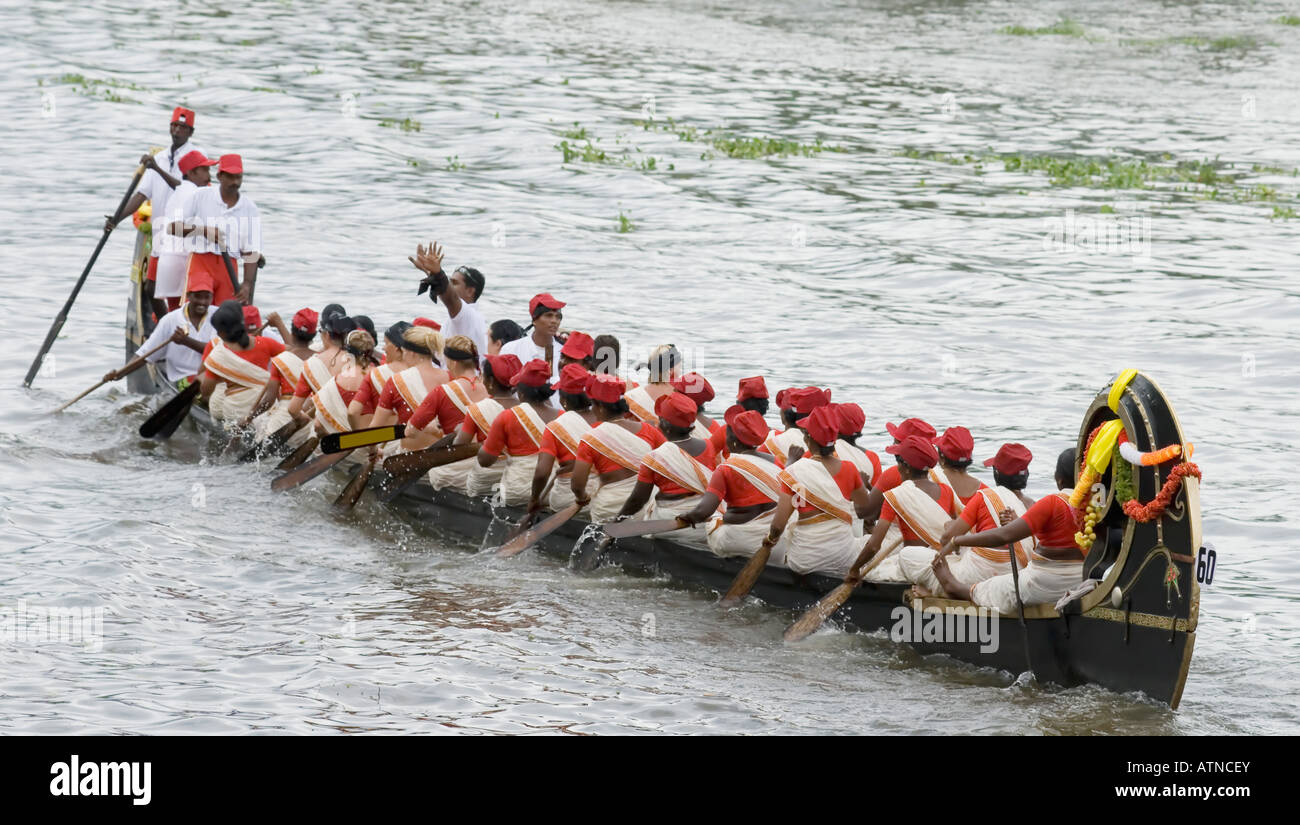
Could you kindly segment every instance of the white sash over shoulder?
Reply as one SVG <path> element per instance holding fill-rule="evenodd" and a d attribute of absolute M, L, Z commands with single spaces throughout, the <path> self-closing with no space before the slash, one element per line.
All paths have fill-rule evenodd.
<path fill-rule="evenodd" d="M 582 442 L 590 445 L 598 452 L 626 469 L 634 471 L 638 470 L 642 460 L 650 451 L 650 445 L 643 439 L 614 422 L 603 422 L 582 437 Z"/>
<path fill-rule="evenodd" d="M 576 454 L 579 445 L 583 437 L 593 429 L 579 413 L 572 411 L 566 411 L 561 415 L 549 422 L 546 426 L 570 454 Z"/>
<path fill-rule="evenodd" d="M 779 468 L 774 463 L 761 459 L 752 458 L 738 453 L 734 453 L 724 462 L 743 477 L 758 490 L 773 501 L 779 501 L 781 487 L 779 475 Z"/>
<path fill-rule="evenodd" d="M 269 381 L 269 371 L 242 358 L 219 339 L 214 337 L 214 345 L 204 363 L 204 368 L 221 379 L 242 389 L 261 388 Z"/>
<path fill-rule="evenodd" d="M 497 401 L 491 398 L 486 398 L 469 406 L 466 413 L 480 432 L 483 438 L 486 438 L 496 417 L 503 411 L 504 407 Z"/>
<path fill-rule="evenodd" d="M 293 353 L 287 350 L 271 358 L 272 362 L 291 387 L 296 386 L 303 373 L 304 367 L 304 361 Z"/>
<path fill-rule="evenodd" d="M 820 510 L 848 524 L 852 522 L 854 514 L 852 503 L 844 495 L 827 469 L 818 461 L 803 457 L 782 470 L 779 476 L 794 492 L 800 498 L 815 506 Z"/>
<path fill-rule="evenodd" d="M 657 473 L 670 479 L 679 486 L 698 494 L 703 494 L 707 489 L 712 472 L 696 459 L 688 454 L 678 445 L 670 442 L 666 442 L 651 450 L 642 460 L 642 464 Z"/>
<path fill-rule="evenodd" d="M 396 389 L 409 409 L 413 411 L 417 409 L 426 396 L 428 392 L 418 367 L 411 367 L 393 375 L 392 379 Z"/>
<path fill-rule="evenodd" d="M 915 486 L 913 482 L 909 480 L 883 494 L 898 515 L 918 538 L 937 551 L 940 547 L 939 540 L 949 519 L 949 515 L 935 500 Z"/>
<path fill-rule="evenodd" d="M 387 364 L 380 364 L 371 369 L 367 375 L 377 396 L 383 391 L 388 381 L 394 377 L 395 373 L 392 367 Z"/>
<path fill-rule="evenodd" d="M 985 505 L 993 519 L 995 526 L 1000 525 L 999 512 L 1009 507 L 1017 517 L 1023 516 L 1027 508 L 1014 492 L 1002 486 L 981 488 L 977 494 L 983 496 Z M 973 546 L 969 549 L 982 557 L 991 561 L 1009 562 L 1007 551 Z M 1022 567 L 1028 563 L 1028 554 L 1034 545 L 1032 537 L 1015 542 L 1015 551 Z"/>
<path fill-rule="evenodd" d="M 658 424 L 658 418 L 653 411 L 655 401 L 644 387 L 636 387 L 627 391 L 624 396 L 630 410 L 640 421 L 652 424 Z"/>
<path fill-rule="evenodd" d="M 535 446 L 540 447 L 543 434 L 547 425 L 529 403 L 522 403 L 510 409 L 514 415 Z"/>

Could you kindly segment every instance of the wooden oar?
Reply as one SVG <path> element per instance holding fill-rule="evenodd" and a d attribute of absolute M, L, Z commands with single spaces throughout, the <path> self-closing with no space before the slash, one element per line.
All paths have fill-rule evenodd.
<path fill-rule="evenodd" d="M 322 455 L 272 480 L 271 489 L 276 492 L 286 491 L 298 487 L 323 473 L 350 455 L 351 451 Z"/>
<path fill-rule="evenodd" d="M 399 454 L 386 459 L 383 466 L 387 476 L 379 494 L 380 501 L 387 502 L 392 500 L 431 469 L 440 466 L 477 455 L 480 446 L 475 440 L 466 444 L 449 449 L 445 447 L 433 447 L 413 452 Z"/>
<path fill-rule="evenodd" d="M 329 434 L 322 438 L 319 446 L 322 453 L 329 454 L 387 442 L 400 439 L 405 437 L 405 426 L 400 424 L 369 428 L 347 432 Z"/>
<path fill-rule="evenodd" d="M 353 477 L 341 492 L 332 504 L 332 509 L 337 513 L 347 513 L 354 507 L 361 496 L 375 468 L 378 458 L 378 453 L 370 457 L 366 463 Z"/>
<path fill-rule="evenodd" d="M 610 538 L 621 538 L 640 535 L 649 535 L 671 531 L 684 528 L 683 524 L 675 519 L 641 520 L 631 519 L 606 525 L 603 530 Z"/>
<path fill-rule="evenodd" d="M 313 435 L 293 452 L 282 460 L 275 469 L 287 471 L 295 469 L 311 456 L 319 442 L 319 438 Z"/>
<path fill-rule="evenodd" d="M 1024 613 L 1024 605 L 1019 590 L 1018 567 L 1014 544 L 1006 546 L 1010 557 L 1010 563 L 1012 570 L 1013 585 L 1017 601 L 1020 627 L 1025 648 L 1026 662 L 1031 678 L 1034 678 L 1034 674 L 1029 646 L 1029 638 Z"/>
<path fill-rule="evenodd" d="M 231 259 L 222 245 L 220 250 L 222 259 L 230 281 L 235 296 L 237 296 L 240 288 Z M 248 302 L 251 304 L 251 295 Z"/>
<path fill-rule="evenodd" d="M 720 605 L 724 607 L 732 607 L 742 601 L 752 589 L 766 567 L 773 548 L 765 540 L 758 550 L 738 573 L 720 601 Z"/>
<path fill-rule="evenodd" d="M 558 511 L 514 539 L 503 545 L 498 551 L 498 555 L 502 557 L 511 557 L 521 552 L 550 534 L 572 518 L 582 508 L 575 502 Z"/>
<path fill-rule="evenodd" d="M 594 569 L 615 541 L 613 537 L 605 535 L 599 541 L 592 544 L 593 548 L 591 551 L 583 552 L 580 546 L 577 553 L 571 559 L 571 565 L 573 569 L 584 572 L 588 572 Z"/>
<path fill-rule="evenodd" d="M 56 409 L 52 410 L 50 414 L 58 413 L 66 409 L 76 402 L 110 381 L 115 381 L 127 376 L 145 364 L 148 357 L 160 351 L 172 343 L 170 338 L 141 356 L 137 364 L 129 369 L 124 368 L 116 372 L 115 377 L 111 379 L 103 379 Z"/>
<path fill-rule="evenodd" d="M 238 462 L 243 463 L 251 461 L 256 458 L 259 452 L 269 455 L 274 455 L 293 435 L 302 426 L 297 421 L 291 420 L 266 438 L 259 444 L 255 444 L 239 457 Z"/>
<path fill-rule="evenodd" d="M 800 641 L 813 633 L 848 600 L 857 585 L 845 582 L 835 588 L 785 630 L 783 637 L 786 642 L 795 642 Z M 887 556 L 892 555 L 892 549 L 888 552 L 882 548 L 860 572 L 863 579 Z"/>
<path fill-rule="evenodd" d="M 66 322 L 68 314 L 112 231 L 112 228 L 105 228 L 101 237 L 63 307 L 55 319 L 42 345 L 28 371 L 23 382 L 25 387 L 30 387 L 42 364 L 43 360 Z M 129 201 L 145 171 L 145 167 L 142 163 L 137 169 L 119 204 L 112 214 L 112 218 L 117 218 Z M 161 151 L 161 147 L 153 147 L 150 152 L 151 155 Z"/>
<path fill-rule="evenodd" d="M 187 414 L 191 405 L 200 392 L 199 382 L 195 381 L 190 384 L 143 423 L 139 429 L 139 436 L 146 438 L 168 438 Z"/>

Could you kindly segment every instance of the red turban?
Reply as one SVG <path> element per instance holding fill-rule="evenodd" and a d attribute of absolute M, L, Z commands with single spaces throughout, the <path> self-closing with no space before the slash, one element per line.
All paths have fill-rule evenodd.
<path fill-rule="evenodd" d="M 938 455 L 930 439 L 917 435 L 909 435 L 899 443 L 887 447 L 886 452 L 897 456 L 913 468 L 921 470 L 928 470 L 938 463 Z"/>
<path fill-rule="evenodd" d="M 656 416 L 674 426 L 688 428 L 692 426 L 695 421 L 698 410 L 696 403 L 683 393 L 677 392 L 671 392 L 658 398 L 655 403 L 654 410 Z"/>
<path fill-rule="evenodd" d="M 569 334 L 565 343 L 561 350 L 561 354 L 567 357 L 582 360 L 592 356 L 594 352 L 594 338 L 584 333 L 575 331 Z"/>
<path fill-rule="evenodd" d="M 198 269 L 195 269 L 190 272 L 186 289 L 187 292 L 200 292 L 205 291 L 211 293 L 214 291 L 213 281 L 210 275 Z"/>
<path fill-rule="evenodd" d="M 769 395 L 765 382 L 762 376 L 757 376 L 748 378 L 742 378 L 739 382 L 736 400 L 743 401 L 752 398 L 768 399 Z"/>
<path fill-rule="evenodd" d="M 865 414 L 859 405 L 854 403 L 835 404 L 835 408 L 838 416 L 839 431 L 841 435 L 853 435 L 861 433 L 865 423 Z"/>
<path fill-rule="evenodd" d="M 441 331 L 441 325 L 437 322 L 431 319 L 424 317 L 414 318 L 413 325 L 416 326 L 420 326 L 429 328 L 435 331 Z"/>
<path fill-rule="evenodd" d="M 715 397 L 715 392 L 707 380 L 697 372 L 691 372 L 674 381 L 672 385 L 676 391 L 684 394 L 701 407 Z"/>
<path fill-rule="evenodd" d="M 261 326 L 261 319 L 259 310 L 255 306 L 247 305 L 242 308 L 245 325 L 250 333 L 256 333 L 257 329 Z"/>
<path fill-rule="evenodd" d="M 823 446 L 829 446 L 835 443 L 839 435 L 839 428 L 838 415 L 833 407 L 824 405 L 816 408 L 801 422 L 801 426 L 815 442 Z"/>
<path fill-rule="evenodd" d="M 941 437 L 934 441 L 935 445 L 943 455 L 951 461 L 959 461 L 968 460 L 972 457 L 974 444 L 972 435 L 966 427 L 954 426 L 948 428 Z"/>
<path fill-rule="evenodd" d="M 984 466 L 991 466 L 998 472 L 1004 475 L 1016 475 L 1027 470 L 1032 458 L 1032 453 L 1024 445 L 1017 443 L 1007 443 L 1002 446 L 994 457 L 984 461 Z"/>
<path fill-rule="evenodd" d="M 522 366 L 518 357 L 512 354 L 487 356 L 485 360 L 490 366 L 494 378 L 501 386 L 512 386 L 514 378 Z"/>
<path fill-rule="evenodd" d="M 626 390 L 626 385 L 624 381 L 616 376 L 603 373 L 597 373 L 590 376 L 586 390 L 588 397 L 593 401 L 612 405 L 621 400 Z"/>
<path fill-rule="evenodd" d="M 310 308 L 303 308 L 296 313 L 293 317 L 291 326 L 313 335 L 316 334 L 319 314 Z"/>
<path fill-rule="evenodd" d="M 575 395 L 584 394 L 591 375 L 585 367 L 578 363 L 570 363 L 561 370 L 559 382 L 555 385 L 555 389 L 561 392 Z"/>
<path fill-rule="evenodd" d="M 887 423 L 886 427 L 891 436 L 901 442 L 911 435 L 916 435 L 932 441 L 936 434 L 936 430 L 926 422 L 918 418 L 908 418 L 898 425 Z"/>
<path fill-rule="evenodd" d="M 831 391 L 810 386 L 802 388 L 789 390 L 786 397 L 786 405 L 782 408 L 793 408 L 797 414 L 805 414 L 810 413 L 814 410 L 831 403 Z"/>
<path fill-rule="evenodd" d="M 549 382 L 552 372 L 548 363 L 542 359 L 534 359 L 523 365 L 511 382 L 512 386 L 522 384 L 532 387 L 543 387 Z"/>
<path fill-rule="evenodd" d="M 739 411 L 726 421 L 735 438 L 742 443 L 752 447 L 756 447 L 763 443 L 769 432 L 768 424 L 757 411 L 746 410 L 738 406 L 731 408 Z"/>

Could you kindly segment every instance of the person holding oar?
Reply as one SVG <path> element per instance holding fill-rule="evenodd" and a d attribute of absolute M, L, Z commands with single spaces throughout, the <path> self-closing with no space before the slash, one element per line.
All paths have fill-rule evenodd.
<path fill-rule="evenodd" d="M 213 314 L 212 324 L 218 336 L 209 341 L 203 355 L 203 373 L 200 394 L 202 402 L 206 404 L 213 419 L 233 429 L 245 417 L 255 404 L 270 376 L 268 369 L 272 358 L 285 351 L 284 345 L 264 336 L 251 334 L 246 324 L 245 309 L 237 300 L 225 301 Z"/>
<path fill-rule="evenodd" d="M 403 332 L 401 347 L 403 359 L 401 369 L 393 371 L 392 377 L 387 381 L 378 399 L 375 411 L 366 424 L 354 418 L 357 427 L 379 427 L 396 423 L 405 425 L 433 388 L 446 383 L 450 377 L 449 372 L 439 365 L 444 343 L 440 333 L 426 327 L 413 325 Z M 394 450 L 401 450 L 400 442 L 389 445 Z"/>
<path fill-rule="evenodd" d="M 470 403 L 460 424 L 454 431 L 454 438 L 450 433 L 438 442 L 448 448 L 459 448 L 476 441 L 481 445 L 487 438 L 497 417 L 503 412 L 521 403 L 511 388 L 516 375 L 523 366 L 516 356 L 488 355 L 483 361 L 482 388 L 486 396 Z M 430 469 L 427 477 L 433 489 L 451 488 L 472 496 L 488 495 L 500 480 L 505 465 L 498 463 L 488 467 L 481 467 L 475 455 Z M 426 428 L 433 426 L 432 419 Z"/>
<path fill-rule="evenodd" d="M 244 169 L 241 156 L 227 153 L 218 159 L 218 186 L 199 189 L 189 199 L 181 217 L 186 237 L 192 245 L 187 267 L 187 279 L 201 272 L 210 276 L 216 288 L 214 299 L 218 304 L 235 298 L 242 303 L 252 303 L 258 268 L 262 238 L 260 212 L 252 199 L 242 192 Z M 238 285 L 233 261 L 243 261 L 243 280 Z"/>
<path fill-rule="evenodd" d="M 746 411 L 756 411 L 762 419 L 766 416 L 769 406 L 769 395 L 764 378 L 760 376 L 739 379 L 735 405 Z M 713 430 L 710 439 L 716 451 L 723 456 L 729 455 L 725 427 Z M 763 438 L 766 440 L 766 431 Z"/>
<path fill-rule="evenodd" d="M 402 448 L 407 451 L 424 449 L 447 434 L 454 434 L 457 428 L 464 420 L 471 405 L 488 397 L 478 366 L 480 362 L 477 346 L 468 336 L 457 335 L 445 340 L 442 351 L 450 380 L 433 387 L 406 423 L 406 435 L 402 440 Z"/>
<path fill-rule="evenodd" d="M 313 414 L 305 409 L 307 401 L 322 390 L 326 383 L 348 364 L 349 360 L 343 349 L 346 336 L 356 329 L 356 325 L 340 304 L 330 304 L 323 309 L 319 318 L 319 331 L 323 348 L 304 362 L 300 378 L 294 390 L 294 397 L 288 408 L 289 414 L 302 425 L 310 424 Z M 345 421 L 347 417 L 346 402 L 342 412 Z"/>
<path fill-rule="evenodd" d="M 596 523 L 606 522 L 618 516 L 637 483 L 637 475 L 643 458 L 654 447 L 666 442 L 662 432 L 652 424 L 628 420 L 629 407 L 625 399 L 626 384 L 623 380 L 605 373 L 593 373 L 588 383 L 586 394 L 592 403 L 597 423 L 591 432 L 584 435 L 577 450 L 570 486 L 579 508 L 590 505 L 590 519 Z M 599 483 L 594 495 L 587 495 L 588 482 L 594 470 Z"/>
<path fill-rule="evenodd" d="M 554 391 L 550 380 L 552 372 L 551 366 L 541 359 L 533 359 L 524 365 L 514 377 L 513 386 L 520 403 L 497 416 L 477 455 L 479 466 L 490 469 L 504 453 L 506 464 L 500 483 L 501 501 L 505 506 L 523 506 L 529 502 L 542 439 L 547 423 L 559 415 L 559 411 L 548 403 Z"/>
<path fill-rule="evenodd" d="M 673 382 L 674 391 L 684 395 L 696 404 L 698 412 L 692 430 L 694 436 L 714 443 L 716 436 L 725 439 L 725 426 L 704 413 L 704 405 L 715 398 L 715 391 L 705 377 L 696 372 L 691 372 L 683 375 Z M 721 455 L 722 451 L 715 443 L 714 448 L 715 454 Z"/>
<path fill-rule="evenodd" d="M 939 464 L 929 472 L 931 480 L 940 483 L 945 483 L 953 489 L 956 495 L 953 517 L 957 517 L 963 508 L 979 490 L 987 487 L 984 483 L 969 474 L 968 468 L 972 460 L 974 445 L 973 437 L 967 428 L 960 426 L 954 426 L 949 428 L 934 442 L 939 458 Z"/>
<path fill-rule="evenodd" d="M 592 375 L 582 363 L 572 362 L 562 368 L 560 382 L 555 386 L 564 413 L 548 422 L 541 444 L 539 457 L 533 478 L 532 493 L 527 510 L 531 515 L 541 510 L 544 504 L 554 511 L 562 510 L 577 500 L 570 483 L 577 451 L 582 439 L 598 421 L 585 390 Z M 589 481 L 586 491 L 588 496 L 595 489 Z M 571 343 L 577 332 L 570 336 Z"/>
<path fill-rule="evenodd" d="M 896 466 L 903 480 L 899 485 L 885 492 L 881 513 L 866 544 L 845 581 L 854 585 L 859 579 L 859 569 L 878 553 L 890 554 L 885 542 L 892 526 L 896 524 L 902 541 L 902 547 L 896 556 L 884 558 L 875 565 L 870 577 L 874 581 L 917 581 L 918 569 L 929 565 L 953 509 L 956 495 L 950 486 L 933 480 L 930 471 L 938 463 L 938 454 L 931 441 L 913 434 L 900 442 L 887 448 L 886 452 L 896 456 Z"/>
<path fill-rule="evenodd" d="M 858 404 L 844 403 L 835 406 L 839 421 L 840 437 L 836 445 L 836 453 L 839 458 L 850 461 L 857 465 L 867 489 L 873 489 L 882 472 L 881 463 L 878 455 L 857 445 L 857 440 L 860 436 L 866 419 L 865 414 Z"/>
<path fill-rule="evenodd" d="M 294 421 L 288 410 L 294 396 L 293 392 L 302 378 L 305 362 L 317 354 L 309 347 L 316 337 L 318 314 L 310 308 L 303 308 L 293 315 L 285 343 L 286 349 L 272 358 L 269 369 L 269 376 L 261 395 L 251 410 L 238 425 L 239 429 L 252 431 L 255 440 L 259 442 Z M 295 446 L 307 437 L 305 432 L 300 439 L 295 432 L 294 438 L 286 438 L 285 442 Z M 279 321 L 278 313 L 271 313 L 272 322 Z"/>
<path fill-rule="evenodd" d="M 780 432 L 772 431 L 760 449 L 773 455 L 778 465 L 782 467 L 799 458 L 804 452 L 806 435 L 800 423 L 816 409 L 831 404 L 832 390 L 809 386 L 801 388 L 791 388 L 778 392 L 775 400 L 780 411 L 781 420 L 786 429 Z"/>
<path fill-rule="evenodd" d="M 148 338 L 136 352 L 137 357 L 120 369 L 110 371 L 104 377 L 105 382 L 118 380 L 134 371 L 146 362 L 153 363 L 164 361 L 163 373 L 166 381 L 181 390 L 194 380 L 201 367 L 204 349 L 217 333 L 211 322 L 214 311 L 212 304 L 213 287 L 209 278 L 196 278 L 190 285 L 186 303 L 161 318 Z M 158 352 L 157 347 L 170 339 L 171 344 Z"/>
<path fill-rule="evenodd" d="M 113 215 L 106 216 L 105 230 L 110 231 L 126 217 L 134 213 L 146 200 L 150 202 L 152 215 L 152 241 L 143 293 L 145 302 L 159 319 L 176 306 L 160 298 L 182 295 L 182 283 L 173 283 L 170 291 L 156 292 L 159 269 L 164 260 L 163 254 L 170 248 L 166 227 L 170 201 L 184 178 L 189 176 L 183 162 L 187 156 L 196 153 L 201 163 L 217 163 L 206 159 L 200 149 L 190 142 L 194 132 L 195 111 L 178 105 L 173 111 L 170 126 L 171 145 L 168 149 L 156 155 L 145 154 L 140 160 L 146 171 L 136 192 L 126 206 Z"/>
<path fill-rule="evenodd" d="M 626 391 L 625 400 L 632 414 L 639 420 L 646 423 L 657 425 L 658 419 L 654 411 L 655 404 L 659 398 L 675 391 L 673 382 L 682 377 L 682 356 L 675 346 L 671 344 L 657 346 L 652 352 L 645 366 L 648 370 L 648 381 L 643 387 L 634 385 Z"/>
<path fill-rule="evenodd" d="M 884 493 L 901 484 L 903 480 L 898 466 L 890 466 L 883 469 L 873 485 L 869 495 L 869 507 L 867 521 L 871 521 L 879 515 L 884 499 Z M 893 438 L 895 446 L 911 435 L 916 435 L 928 441 L 933 441 L 936 435 L 935 428 L 920 418 L 908 418 L 899 424 L 887 423 L 885 428 Z"/>

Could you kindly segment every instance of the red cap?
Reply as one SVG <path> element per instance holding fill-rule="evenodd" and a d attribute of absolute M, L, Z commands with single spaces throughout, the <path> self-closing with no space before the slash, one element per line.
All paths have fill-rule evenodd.
<path fill-rule="evenodd" d="M 585 359 L 594 355 L 594 338 L 584 333 L 576 331 L 570 333 L 561 351 L 562 355 L 579 360 Z"/>
<path fill-rule="evenodd" d="M 303 308 L 296 313 L 293 317 L 291 325 L 294 328 L 299 329 L 314 335 L 317 329 L 318 317 L 318 313 L 310 308 Z"/>
<path fill-rule="evenodd" d="M 967 428 L 959 426 L 954 426 L 948 428 L 939 439 L 935 439 L 934 444 L 943 455 L 951 461 L 958 461 L 969 460 L 973 454 L 973 437 Z"/>
<path fill-rule="evenodd" d="M 752 398 L 756 398 L 765 399 L 769 397 L 768 389 L 762 376 L 757 376 L 753 377 L 740 379 L 738 386 L 736 401 L 743 401 Z"/>
<path fill-rule="evenodd" d="M 917 435 L 909 435 L 899 443 L 887 447 L 885 452 L 898 456 L 915 469 L 926 470 L 931 468 L 938 463 L 938 455 L 930 439 Z"/>
<path fill-rule="evenodd" d="M 552 374 L 550 366 L 544 359 L 533 359 L 527 363 L 516 373 L 511 382 L 512 386 L 522 384 L 532 387 L 542 387 L 548 384 Z"/>
<path fill-rule="evenodd" d="M 603 373 L 595 373 L 590 376 L 586 390 L 588 397 L 593 401 L 612 405 L 618 402 L 626 392 L 626 383 L 616 376 Z"/>
<path fill-rule="evenodd" d="M 245 325 L 250 332 L 255 332 L 261 325 L 261 319 L 259 310 L 255 306 L 249 305 L 245 305 L 242 309 Z"/>
<path fill-rule="evenodd" d="M 228 154 L 220 156 L 218 163 L 218 171 L 230 174 L 242 174 L 244 170 L 241 156 L 237 154 Z"/>
<path fill-rule="evenodd" d="M 577 395 L 584 394 L 591 374 L 581 363 L 571 363 L 562 368 L 559 381 L 555 386 L 556 390 L 565 393 Z"/>
<path fill-rule="evenodd" d="M 1002 445 L 995 456 L 983 462 L 985 466 L 991 466 L 1001 474 L 1010 476 L 1026 471 L 1032 459 L 1032 453 L 1024 445 L 1017 443 L 1007 443 Z"/>
<path fill-rule="evenodd" d="M 435 331 L 441 331 L 441 325 L 432 319 L 424 317 L 414 318 L 413 325 L 416 326 L 420 326 L 429 328 Z"/>
<path fill-rule="evenodd" d="M 655 402 L 654 411 L 656 416 L 677 427 L 690 428 L 695 421 L 698 410 L 696 403 L 683 393 L 677 392 L 672 392 L 659 397 Z"/>
<path fill-rule="evenodd" d="M 745 410 L 737 404 L 732 410 L 739 411 L 727 419 L 727 425 L 731 430 L 736 439 L 748 446 L 756 447 L 764 442 L 768 434 L 769 430 L 767 423 L 757 411 Z"/>
<path fill-rule="evenodd" d="M 182 174 L 186 174 L 199 166 L 215 166 L 219 161 L 207 158 L 203 153 L 197 150 L 194 150 L 189 152 L 180 159 L 178 163 L 178 168 Z"/>
<path fill-rule="evenodd" d="M 176 106 L 173 111 L 171 123 L 175 123 L 180 122 L 193 128 L 195 115 L 194 111 L 181 106 Z"/>
<path fill-rule="evenodd" d="M 790 408 L 789 401 L 789 395 L 793 388 L 787 388 L 779 391 L 777 393 L 774 400 L 778 408 L 782 410 Z"/>
<path fill-rule="evenodd" d="M 786 397 L 787 404 L 784 408 L 793 408 L 797 414 L 806 414 L 831 403 L 831 389 L 823 390 L 816 387 L 807 387 L 789 390 Z"/>
<path fill-rule="evenodd" d="M 195 292 L 206 291 L 210 293 L 214 292 L 214 285 L 212 277 L 202 270 L 196 268 L 190 271 L 186 291 L 189 292 Z"/>
<path fill-rule="evenodd" d="M 546 310 L 558 310 L 567 305 L 563 302 L 560 302 L 548 293 L 543 293 L 535 296 L 529 301 L 530 317 L 535 319 L 539 314 L 539 306 Z"/>
<path fill-rule="evenodd" d="M 823 446 L 829 446 L 835 443 L 839 435 L 839 417 L 833 406 L 824 405 L 813 409 L 809 415 L 801 421 L 801 426 L 815 442 Z"/>
<path fill-rule="evenodd" d="M 887 423 L 886 427 L 889 433 L 898 441 L 902 441 L 911 435 L 917 435 L 932 441 L 936 434 L 936 430 L 926 422 L 918 418 L 908 418 L 898 425 Z"/>
<path fill-rule="evenodd" d="M 512 354 L 490 355 L 484 359 L 490 366 L 493 376 L 499 385 L 506 386 L 512 386 L 515 375 L 520 371 L 522 364 L 518 357 Z"/>
<path fill-rule="evenodd" d="M 859 405 L 855 403 L 842 403 L 834 406 L 837 413 L 839 430 L 841 435 L 853 435 L 861 433 L 865 423 L 865 414 Z"/>
<path fill-rule="evenodd" d="M 672 383 L 675 390 L 684 394 L 696 403 L 697 407 L 701 407 L 715 397 L 715 392 L 707 380 L 697 372 L 691 372 L 682 376 Z"/>

